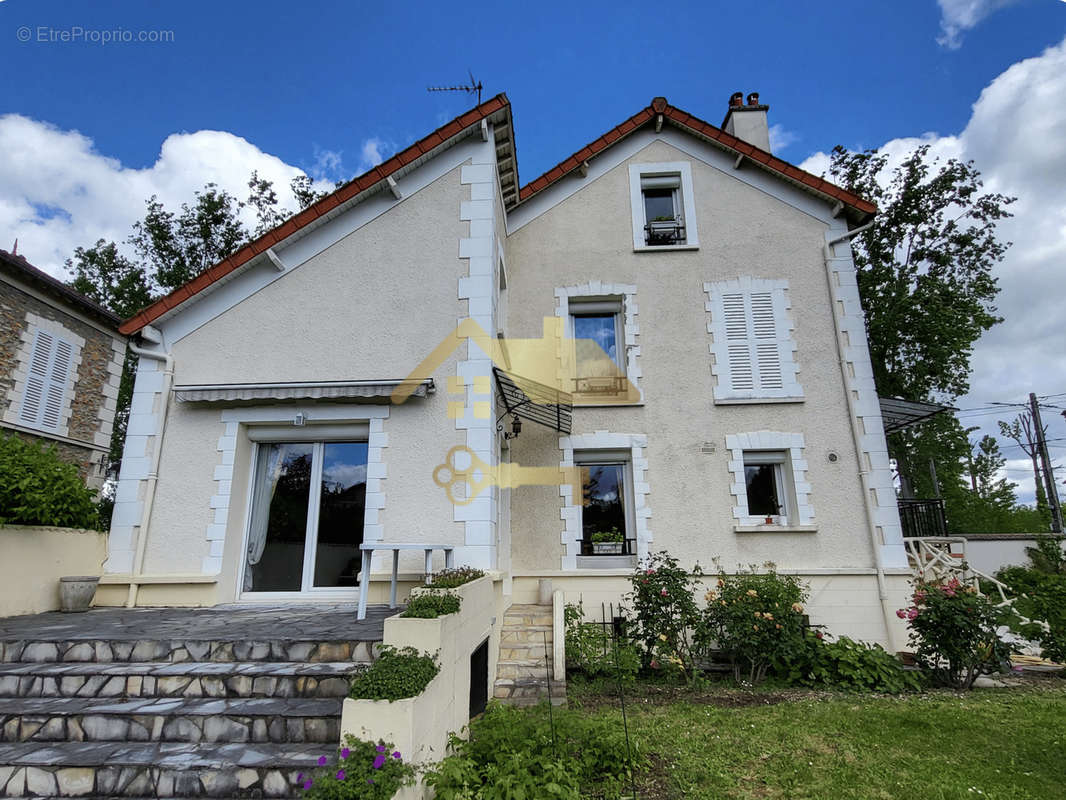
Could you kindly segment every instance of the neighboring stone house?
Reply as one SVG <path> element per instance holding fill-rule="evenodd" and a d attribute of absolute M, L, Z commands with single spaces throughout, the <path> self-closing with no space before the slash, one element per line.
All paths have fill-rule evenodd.
<path fill-rule="evenodd" d="M 904 602 L 909 576 L 848 237 L 877 213 L 874 205 L 770 154 L 766 105 L 735 95 L 719 128 L 658 99 L 524 187 L 519 186 L 510 103 L 499 94 L 283 223 L 123 324 L 122 333 L 140 335 L 140 361 L 99 603 L 214 604 L 242 600 L 298 601 L 354 598 L 361 542 L 449 543 L 460 562 L 498 571 L 506 598 L 533 603 L 543 578 L 598 612 L 600 601 L 619 601 L 635 563 L 654 550 L 667 550 L 689 565 L 720 559 L 725 568 L 771 561 L 811 583 L 810 618 L 837 633 L 898 646 L 900 627 L 892 611 Z M 516 337 L 572 351 L 573 375 L 537 398 L 518 365 Z M 449 496 L 446 465 L 476 481 L 508 469 L 512 478 Z M 400 563 L 411 581 L 423 570 L 420 551 Z M 550 476 L 578 471 L 581 488 Z M 373 580 L 384 577 L 389 566 L 374 558 Z"/>
<path fill-rule="evenodd" d="M 120 318 L 27 262 L 25 258 L 0 250 L 0 429 L 54 446 L 62 457 L 76 465 L 90 487 L 99 487 L 105 479 L 122 367 L 126 346 L 126 337 L 118 333 Z"/>

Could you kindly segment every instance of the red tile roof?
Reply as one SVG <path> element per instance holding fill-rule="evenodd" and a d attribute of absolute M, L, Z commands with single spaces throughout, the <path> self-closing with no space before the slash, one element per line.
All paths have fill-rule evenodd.
<path fill-rule="evenodd" d="M 785 177 L 839 201 L 863 215 L 876 214 L 876 206 L 868 201 L 797 167 L 669 104 L 664 97 L 656 97 L 651 104 L 527 184 L 519 190 L 519 204 L 580 167 L 583 162 L 600 153 L 616 141 L 650 123 L 660 114 L 681 128 L 715 141 Z"/>
<path fill-rule="evenodd" d="M 368 189 L 466 129 L 501 111 L 511 109 L 507 96 L 501 93 L 458 117 L 371 170 L 353 180 L 295 215 L 279 226 L 259 237 L 124 322 L 119 329 L 122 334 L 133 334 L 242 266 L 258 255 L 360 193 Z"/>

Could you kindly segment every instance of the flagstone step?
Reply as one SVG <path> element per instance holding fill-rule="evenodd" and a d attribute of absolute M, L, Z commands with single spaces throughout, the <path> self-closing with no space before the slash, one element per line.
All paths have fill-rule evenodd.
<path fill-rule="evenodd" d="M 193 743 L 164 743 L 64 742 L 51 745 L 32 742 L 0 744 L 0 797 L 26 796 L 41 797 L 67 796 L 140 797 L 299 797 L 298 776 L 315 770 L 319 758 L 324 755 L 333 763 L 337 744 L 218 744 L 207 750 Z"/>
<path fill-rule="evenodd" d="M 493 696 L 511 705 L 532 705 L 549 697 L 556 704 L 565 703 L 565 683 L 556 681 L 551 660 L 553 645 L 553 618 L 551 605 L 515 604 L 506 611 L 500 637 L 500 647 Z"/>
<path fill-rule="evenodd" d="M 192 742 L 338 742 L 340 737 L 340 715 L 343 701 L 339 698 L 281 698 L 263 697 L 226 699 L 150 698 L 118 700 L 71 698 L 22 698 L 0 699 L 0 741 L 169 741 Z"/>
<path fill-rule="evenodd" d="M 239 697 L 262 696 L 285 697 L 342 697 L 347 694 L 350 676 L 367 668 L 367 663 L 333 662 L 66 662 L 0 663 L 0 697 Z"/>
<path fill-rule="evenodd" d="M 0 661 L 21 663 L 88 662 L 102 663 L 133 662 L 330 662 L 348 661 L 369 664 L 375 660 L 379 642 L 363 641 L 308 641 L 285 639 L 243 641 L 221 640 L 68 640 L 52 641 L 32 639 L 20 640 L 0 640 Z"/>

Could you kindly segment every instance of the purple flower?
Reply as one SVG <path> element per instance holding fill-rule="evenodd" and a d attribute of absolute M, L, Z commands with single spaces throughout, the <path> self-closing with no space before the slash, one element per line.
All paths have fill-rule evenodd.
<path fill-rule="evenodd" d="M 336 779 L 340 781 L 346 780 L 345 779 L 345 771 L 342 769 L 336 773 Z"/>
<path fill-rule="evenodd" d="M 372 778 L 368 778 L 367 780 L 367 784 L 369 785 L 373 785 L 374 784 L 374 780 Z"/>
<path fill-rule="evenodd" d="M 392 755 L 394 759 L 400 760 L 401 758 L 401 754 L 399 751 L 395 751 Z"/>
<path fill-rule="evenodd" d="M 346 759 L 349 757 L 350 753 L 350 749 L 346 747 L 341 750 L 341 755 L 342 759 Z"/>
<path fill-rule="evenodd" d="M 303 786 L 304 790 L 308 790 L 312 788 L 313 782 L 312 780 L 308 780 L 304 782 Z"/>
<path fill-rule="evenodd" d="M 375 750 L 379 753 L 383 753 L 387 750 L 386 749 L 384 745 L 378 745 Z"/>
<path fill-rule="evenodd" d="M 302 782 L 304 779 L 304 775 L 302 772 L 297 774 L 297 782 Z"/>
<path fill-rule="evenodd" d="M 386 760 L 386 756 L 382 754 L 377 756 L 374 760 L 373 765 L 373 769 L 380 769 L 384 764 Z"/>
<path fill-rule="evenodd" d="M 328 758 L 324 755 L 319 757 L 318 762 L 317 762 L 319 766 L 323 766 L 326 765 Z"/>

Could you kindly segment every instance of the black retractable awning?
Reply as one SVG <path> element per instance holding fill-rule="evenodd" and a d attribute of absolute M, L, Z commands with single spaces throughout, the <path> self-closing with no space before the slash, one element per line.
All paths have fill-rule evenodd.
<path fill-rule="evenodd" d="M 500 395 L 507 413 L 513 413 L 525 419 L 545 426 L 565 434 L 571 433 L 572 415 L 572 398 L 570 394 L 524 378 L 517 378 L 521 385 L 508 373 L 494 366 L 493 372 Z"/>
<path fill-rule="evenodd" d="M 879 400 L 885 433 L 890 434 L 917 424 L 943 412 L 957 410 L 952 407 L 933 403 L 907 400 L 901 398 L 883 397 Z"/>

